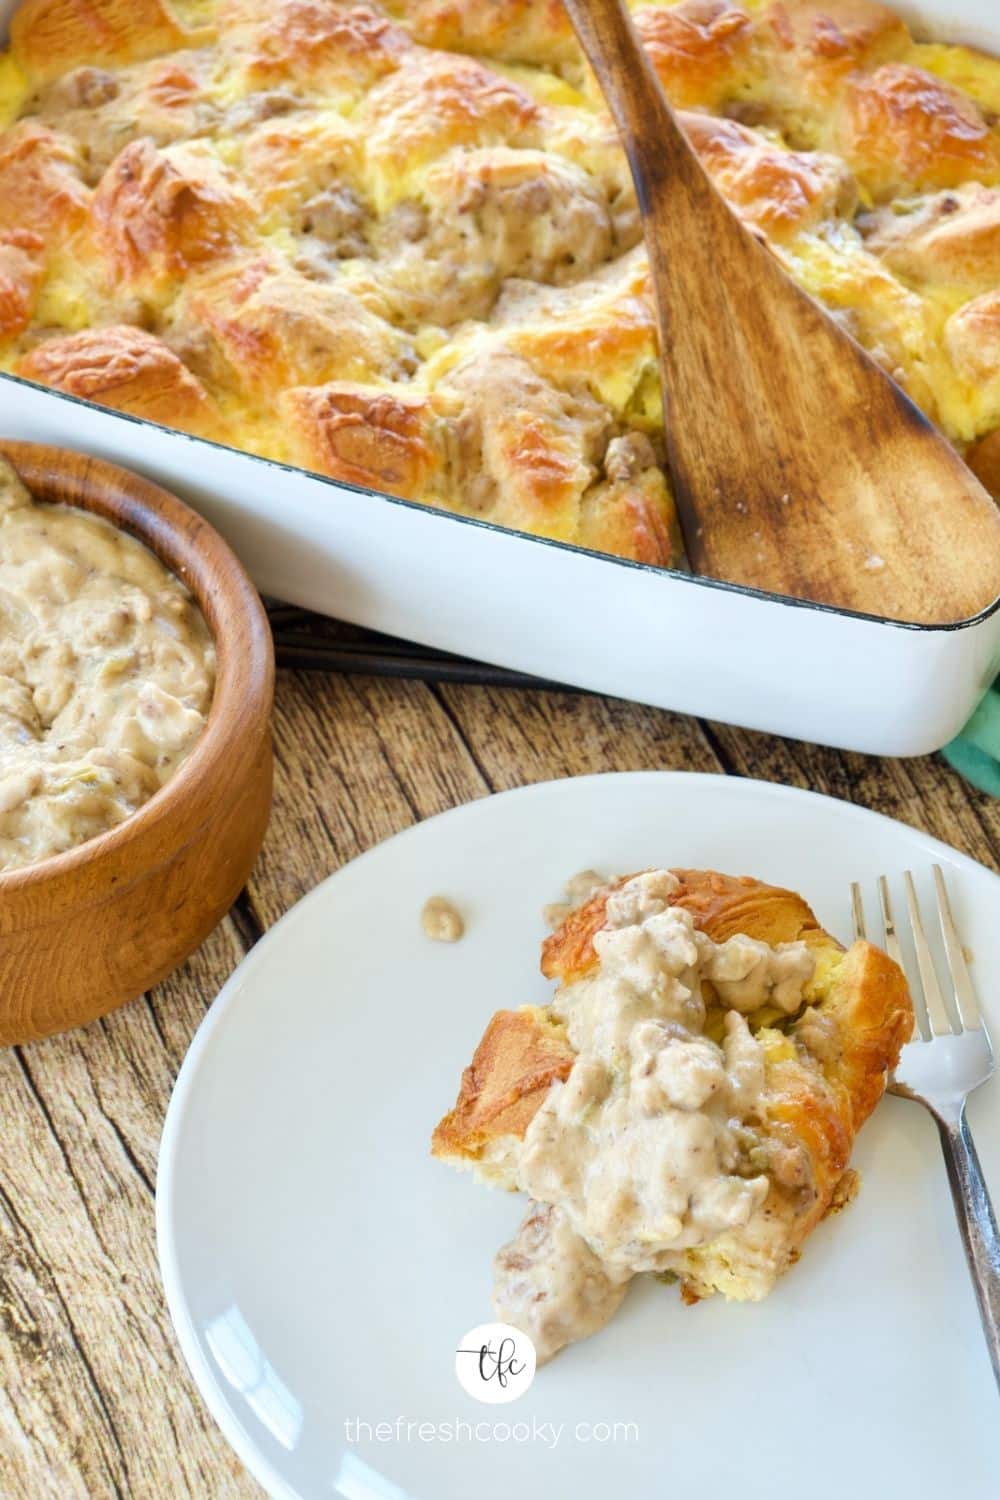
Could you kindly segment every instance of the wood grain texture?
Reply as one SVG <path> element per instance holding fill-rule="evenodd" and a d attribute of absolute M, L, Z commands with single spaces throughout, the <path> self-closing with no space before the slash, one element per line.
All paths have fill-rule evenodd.
<path fill-rule="evenodd" d="M 318 880 L 382 837 L 451 805 L 507 787 L 582 772 L 644 768 L 722 770 L 807 785 L 893 814 L 937 834 L 994 867 L 1000 866 L 1000 806 L 966 787 L 941 761 L 879 762 L 590 697 L 282 672 L 277 691 L 275 804 L 270 829 L 247 890 L 232 913 L 182 968 L 150 995 L 79 1031 L 0 1053 L 3 1147 L 0 1153 L 0 1495 L 5 1500 L 107 1500 L 247 1500 L 262 1493 L 230 1453 L 184 1371 L 167 1318 L 156 1268 L 152 1195 L 159 1132 L 174 1077 L 210 999 L 254 938 Z"/>
<path fill-rule="evenodd" d="M 688 556 L 700 574 L 907 622 L 946 623 L 974 617 L 1000 594 L 1000 511 L 954 450 L 872 358 L 784 273 L 774 256 L 737 218 L 707 176 L 668 103 L 620 0 L 565 0 L 568 11 L 618 124 L 638 193 L 659 316 L 661 364 L 670 467 Z"/>
<path fill-rule="evenodd" d="M 32 1039 L 90 1020 L 139 993 L 171 970 L 215 927 L 239 891 L 259 849 L 270 806 L 273 657 L 270 632 L 260 600 L 244 569 L 219 535 L 180 500 L 139 476 L 74 451 L 0 440 L 0 456 L 7 457 L 36 499 L 90 510 L 141 539 L 188 586 L 213 635 L 217 660 L 215 691 L 206 724 L 185 764 L 159 793 L 125 821 L 76 848 L 30 866 L 0 874 L 0 1045 Z"/>

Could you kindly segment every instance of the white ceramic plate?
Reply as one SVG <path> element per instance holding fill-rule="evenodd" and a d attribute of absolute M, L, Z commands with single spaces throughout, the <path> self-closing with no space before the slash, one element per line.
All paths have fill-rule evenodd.
<path fill-rule="evenodd" d="M 478 1405 L 456 1382 L 453 1354 L 465 1332 L 490 1318 L 490 1257 L 520 1221 L 522 1201 L 481 1188 L 428 1156 L 430 1130 L 454 1097 L 461 1070 L 493 1009 L 545 999 L 549 988 L 536 969 L 543 903 L 559 898 L 563 878 L 586 865 L 614 873 L 661 862 L 750 873 L 803 891 L 826 926 L 847 938 L 847 882 L 913 867 L 929 897 L 928 865 L 945 864 L 986 1008 L 1000 964 L 1000 880 L 922 833 L 846 804 L 772 784 L 676 773 L 638 773 L 547 783 L 472 803 L 391 839 L 326 880 L 254 949 L 214 1004 L 184 1064 L 167 1117 L 160 1160 L 158 1222 L 162 1274 L 182 1349 L 211 1411 L 246 1464 L 274 1496 L 355 1500 L 607 1500 L 613 1496 L 838 1500 L 904 1493 L 912 1500 L 996 1494 L 1000 1449 L 996 1394 L 959 1243 L 933 1125 L 918 1107 L 888 1098 L 864 1133 L 855 1158 L 865 1181 L 851 1210 L 816 1232 L 801 1263 L 763 1305 L 682 1304 L 672 1287 L 636 1285 L 617 1319 L 600 1335 L 561 1354 L 514 1405 Z M 976 1096 L 969 1112 L 987 1174 L 1000 1189 L 1000 1081 Z M 424 899 L 442 891 L 464 909 L 468 934 L 455 947 L 429 943 L 417 920 Z"/>

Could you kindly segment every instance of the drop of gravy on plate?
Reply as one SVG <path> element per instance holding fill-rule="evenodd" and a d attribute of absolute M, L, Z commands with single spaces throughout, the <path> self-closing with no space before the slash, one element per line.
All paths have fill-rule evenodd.
<path fill-rule="evenodd" d="M 425 935 L 433 941 L 451 943 L 458 941 L 464 935 L 465 927 L 464 921 L 460 913 L 452 903 L 442 896 L 432 896 L 425 903 L 421 913 L 421 924 Z"/>

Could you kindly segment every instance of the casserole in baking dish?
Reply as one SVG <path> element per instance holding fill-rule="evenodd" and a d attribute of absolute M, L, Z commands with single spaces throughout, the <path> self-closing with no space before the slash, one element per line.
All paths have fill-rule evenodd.
<path fill-rule="evenodd" d="M 522 617 L 542 608 L 547 630 L 488 621 L 478 581 L 473 612 L 444 605 L 427 558 L 442 532 L 413 548 L 399 511 L 347 493 L 346 485 L 427 501 L 465 515 L 656 565 L 672 560 L 671 505 L 662 470 L 653 326 L 638 225 L 623 157 L 557 6 L 401 3 L 386 10 L 325 0 L 176 6 L 29 0 L 16 11 L 3 84 L 13 122 L 0 139 L 6 241 L 8 366 L 27 380 L 297 464 L 340 481 L 336 490 L 269 470 L 268 489 L 295 493 L 297 517 L 260 494 L 262 471 L 144 430 L 141 460 L 208 487 L 233 515 L 255 510 L 263 526 L 228 525 L 264 584 L 292 598 L 429 640 L 649 700 L 860 745 L 865 735 L 786 712 L 788 667 L 728 689 L 741 650 L 671 673 L 656 646 L 674 612 L 620 571 L 597 610 L 616 647 L 600 653 L 572 622 L 598 573 L 548 552 L 541 598 L 525 611 L 531 565 L 517 578 L 469 532 L 449 534 L 444 551 L 472 555 Z M 806 284 L 838 309 L 988 476 L 995 412 L 988 380 L 957 374 L 959 355 L 983 363 L 992 306 L 982 281 L 1000 148 L 989 105 L 1000 63 L 913 41 L 897 16 L 859 0 L 747 7 L 689 0 L 681 7 L 644 7 L 638 20 L 667 86 L 689 113 L 689 128 L 724 190 Z M 926 744 L 950 732 L 986 678 L 996 638 L 962 641 L 960 682 L 922 730 Z M 365 561 L 358 599 L 331 596 L 364 527 L 364 552 L 384 558 L 374 592 L 384 594 L 406 551 L 409 577 L 388 612 L 374 601 Z M 40 437 L 39 421 L 80 424 L 81 414 L 12 382 L 9 408 L 20 431 Z M 958 278 L 893 266 L 916 252 L 899 227 L 908 220 L 919 246 L 951 235 Z M 135 455 L 134 433 L 95 412 L 82 429 L 86 443 Z M 721 589 L 695 606 L 688 579 L 681 617 L 697 631 L 702 607 L 726 630 Z M 905 749 L 898 716 L 882 747 Z M 636 588 L 630 609 L 616 607 L 627 581 Z M 626 626 L 635 609 L 646 626 L 640 638 Z"/>
<path fill-rule="evenodd" d="M 662 423 L 652 299 L 635 195 L 614 127 L 560 5 L 427 0 L 197 0 L 172 6 L 165 0 L 21 0 L 3 64 L 8 125 L 0 135 L 0 215 L 5 293 L 0 320 L 6 367 L 49 386 L 350 482 L 650 563 L 668 564 L 677 548 L 662 461 Z M 969 457 L 988 485 L 1000 486 L 1000 60 L 961 47 L 915 42 L 902 19 L 874 0 L 686 0 L 635 7 L 636 26 L 695 147 L 728 199 L 799 280 L 826 302 Z"/>

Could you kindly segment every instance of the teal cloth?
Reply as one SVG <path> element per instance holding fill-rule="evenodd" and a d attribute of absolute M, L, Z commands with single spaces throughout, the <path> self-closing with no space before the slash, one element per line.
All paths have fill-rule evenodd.
<path fill-rule="evenodd" d="M 960 735 L 943 749 L 944 757 L 960 774 L 984 792 L 1000 799 L 1000 677 L 975 711 Z"/>

